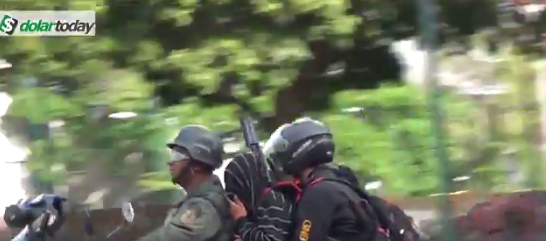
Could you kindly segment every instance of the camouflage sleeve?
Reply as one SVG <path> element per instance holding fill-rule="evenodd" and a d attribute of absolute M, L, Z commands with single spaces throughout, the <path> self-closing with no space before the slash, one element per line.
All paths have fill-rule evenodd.
<path fill-rule="evenodd" d="M 218 213 L 212 204 L 208 200 L 201 198 L 193 198 L 186 201 L 182 206 L 170 220 L 169 222 L 165 224 L 160 233 L 160 241 L 202 241 L 212 238 L 222 227 L 222 223 Z"/>

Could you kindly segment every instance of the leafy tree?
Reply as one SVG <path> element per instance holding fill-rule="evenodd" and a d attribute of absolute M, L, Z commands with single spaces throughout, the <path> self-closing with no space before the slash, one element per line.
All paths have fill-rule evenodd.
<path fill-rule="evenodd" d="M 377 90 L 371 91 L 347 91 L 336 94 L 334 98 L 333 109 L 321 114 L 322 118 L 332 129 L 336 142 L 339 147 L 337 153 L 338 161 L 352 167 L 364 176 L 377 176 L 384 182 L 384 192 L 395 194 L 419 195 L 437 193 L 439 183 L 437 158 L 434 153 L 435 143 L 431 125 L 431 115 L 425 101 L 425 97 L 423 92 L 412 87 L 402 86 L 384 86 Z M 474 150 L 468 146 L 469 141 L 474 141 L 481 132 L 466 120 L 472 117 L 474 107 L 468 102 L 463 101 L 459 97 L 447 95 L 442 99 L 442 104 L 448 115 L 445 125 L 448 136 L 445 143 L 448 148 L 450 156 L 450 179 L 460 176 L 473 176 L 473 184 L 490 187 L 506 181 L 494 163 L 487 162 L 478 166 L 473 165 Z M 354 114 L 342 113 L 344 108 L 361 107 L 365 110 Z"/>
<path fill-rule="evenodd" d="M 375 1 L 311 1 L 301 0 L 279 1 L 250 1 L 236 0 L 214 1 L 170 1 L 160 0 L 143 2 L 109 1 L 37 1 L 8 1 L 2 4 L 8 8 L 25 10 L 38 9 L 81 9 L 97 11 L 98 27 L 96 38 L 6 38 L 1 40 L 0 54 L 14 64 L 16 73 L 39 76 L 41 86 L 60 85 L 67 94 L 73 94 L 90 85 L 97 89 L 108 89 L 114 78 L 108 73 L 115 69 L 129 69 L 143 74 L 146 79 L 154 85 L 155 95 L 159 95 L 165 105 L 181 103 L 185 98 L 197 96 L 206 104 L 236 103 L 250 110 L 259 108 L 253 106 L 254 99 L 267 95 L 271 102 L 267 109 L 276 114 L 263 122 L 267 130 L 271 130 L 279 124 L 295 118 L 303 112 L 326 109 L 330 95 L 340 90 L 351 88 L 375 88 L 380 80 L 399 80 L 399 67 L 394 57 L 383 43 L 391 39 L 407 38 L 416 35 L 416 1 L 379 2 Z M 439 1 L 442 8 L 443 32 L 448 33 L 447 29 L 455 29 L 458 34 L 470 34 L 481 27 L 495 24 L 489 1 Z M 305 94 L 309 89 L 313 89 L 312 94 Z M 467 13 L 463 18 L 459 12 Z"/>
<path fill-rule="evenodd" d="M 502 107 L 502 119 L 504 126 L 502 134 L 505 136 L 505 140 L 516 153 L 518 161 L 524 168 L 528 178 L 526 187 L 542 187 L 544 184 L 544 179 L 541 174 L 544 166 L 540 160 L 544 160 L 544 155 L 539 148 L 536 147 L 537 139 L 540 144 L 540 133 L 541 127 L 540 116 L 541 108 L 544 108 L 542 104 L 538 102 L 539 95 L 536 88 L 537 74 L 540 74 L 532 67 L 536 60 L 534 56 L 522 55 L 517 49 L 507 48 L 500 54 L 504 61 L 499 64 L 499 77 L 508 84 L 511 91 L 504 96 L 499 102 Z"/>
<path fill-rule="evenodd" d="M 97 36 L 90 38 L 0 38 L 0 55 L 15 66 L 10 73 L 0 76 L 1 80 L 15 96 L 17 105 L 13 107 L 12 114 L 26 117 L 37 123 L 59 119 L 66 120 L 65 136 L 55 137 L 57 155 L 51 162 L 63 162 L 73 159 L 93 157 L 106 160 L 121 160 L 128 153 L 136 150 L 145 153 L 149 160 L 159 153 L 158 139 L 174 127 L 163 127 L 165 118 L 176 116 L 179 120 L 178 124 L 191 123 L 213 124 L 228 118 L 227 126 L 233 126 L 240 109 L 260 117 L 263 129 L 270 131 L 282 123 L 292 120 L 305 112 L 319 112 L 329 108 L 334 93 L 348 89 L 368 89 L 378 87 L 380 80 L 399 81 L 400 66 L 384 41 L 416 36 L 416 5 L 410 1 L 310 1 L 306 0 L 268 1 L 219 0 L 213 1 L 82 1 L 9 0 L 2 3 L 3 9 L 34 10 L 95 10 L 97 14 Z M 450 9 L 478 11 L 474 4 L 487 4 L 487 0 L 456 4 L 451 1 L 441 1 L 446 24 L 463 35 L 490 24 L 491 15 L 477 14 L 463 17 L 450 13 Z M 88 105 L 107 105 L 110 111 L 131 111 L 157 114 L 121 122 L 106 120 L 93 122 L 88 119 Z M 400 124 L 416 131 L 424 126 L 419 121 Z M 33 87 L 29 87 L 29 77 L 36 77 Z M 43 161 L 40 154 L 41 168 L 52 163 Z M 37 144 L 43 152 L 48 144 Z M 156 97 L 160 99 L 160 104 L 153 104 Z"/>

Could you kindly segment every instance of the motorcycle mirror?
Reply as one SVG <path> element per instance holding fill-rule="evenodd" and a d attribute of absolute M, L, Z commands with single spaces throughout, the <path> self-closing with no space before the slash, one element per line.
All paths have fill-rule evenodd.
<path fill-rule="evenodd" d="M 134 221 L 134 217 L 135 215 L 134 210 L 131 203 L 129 202 L 124 202 L 121 208 L 122 214 L 124 218 L 128 223 L 132 223 Z"/>

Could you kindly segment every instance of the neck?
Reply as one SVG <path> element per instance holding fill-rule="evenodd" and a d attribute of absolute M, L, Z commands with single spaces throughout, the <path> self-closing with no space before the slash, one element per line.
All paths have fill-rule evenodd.
<path fill-rule="evenodd" d="M 194 191 L 199 185 L 200 184 L 209 178 L 210 175 L 206 174 L 198 174 L 194 176 L 194 178 L 185 185 L 183 187 L 188 193 Z"/>

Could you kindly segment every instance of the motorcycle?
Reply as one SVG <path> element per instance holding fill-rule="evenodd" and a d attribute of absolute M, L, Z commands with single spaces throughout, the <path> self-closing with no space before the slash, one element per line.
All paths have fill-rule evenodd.
<path fill-rule="evenodd" d="M 29 199 L 20 201 L 18 204 L 7 207 L 4 214 L 4 220 L 9 228 L 23 228 L 11 241 L 45 241 L 48 236 L 53 237 L 56 232 L 60 230 L 66 220 L 66 208 L 67 199 L 58 195 L 48 194 L 43 194 L 31 200 Z M 134 210 L 130 202 L 126 202 L 122 204 L 121 211 L 125 221 L 117 227 L 106 236 L 105 240 L 108 241 L 116 233 L 126 225 L 134 222 Z M 84 228 L 86 234 L 91 240 L 95 240 L 95 234 L 91 219 L 91 215 L 88 207 L 82 207 L 85 213 Z"/>

